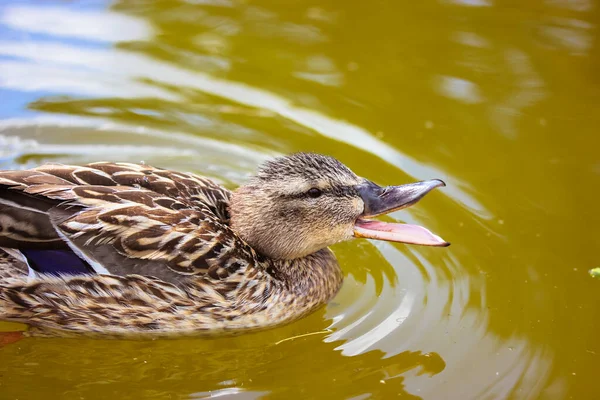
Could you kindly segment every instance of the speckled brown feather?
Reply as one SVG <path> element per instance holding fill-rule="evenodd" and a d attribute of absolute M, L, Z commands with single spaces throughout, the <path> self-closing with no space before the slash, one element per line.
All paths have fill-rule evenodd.
<path fill-rule="evenodd" d="M 103 162 L 80 167 L 50 164 L 26 171 L 0 171 L 0 199 L 8 199 L 0 214 L 0 223 L 3 215 L 27 235 L 15 236 L 16 228 L 0 230 L 0 247 L 16 241 L 35 241 L 37 234 L 46 241 L 69 242 L 91 260 L 103 266 L 111 274 L 28 278 L 23 262 L 0 251 L 0 320 L 25 322 L 36 328 L 31 331 L 39 334 L 166 335 L 206 333 L 263 328 L 297 319 L 325 303 L 337 292 L 343 278 L 333 255 L 327 248 L 298 260 L 272 260 L 259 255 L 232 231 L 229 225 L 228 205 L 231 193 L 208 179 L 189 173 L 178 173 L 143 165 Z M 55 227 L 57 237 L 48 237 L 48 226 Z"/>

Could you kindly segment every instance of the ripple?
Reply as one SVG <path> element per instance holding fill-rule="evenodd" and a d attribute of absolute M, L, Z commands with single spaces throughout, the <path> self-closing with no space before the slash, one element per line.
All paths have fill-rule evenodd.
<path fill-rule="evenodd" d="M 232 387 L 228 387 L 222 389 L 212 390 L 214 391 L 192 393 L 188 398 L 195 399 L 220 398 L 223 397 L 229 398 L 233 396 L 239 399 L 258 399 L 268 394 L 268 392 L 247 391 L 242 388 Z"/>
<path fill-rule="evenodd" d="M 490 398 L 506 398 L 519 392 L 519 398 L 536 398 L 548 381 L 552 364 L 552 353 L 517 335 L 505 338 L 498 336 L 489 329 L 489 318 L 485 293 L 485 282 L 462 267 L 451 253 L 436 254 L 411 247 L 399 248 L 392 244 L 373 242 L 374 246 L 393 267 L 396 275 L 392 280 L 385 277 L 381 291 L 377 296 L 374 280 L 370 275 L 362 285 L 349 275 L 339 296 L 345 307 L 328 310 L 327 316 L 333 321 L 329 328 L 333 330 L 323 341 L 341 343 L 336 347 L 344 356 L 355 357 L 370 351 L 382 351 L 386 357 L 393 357 L 418 349 L 439 359 L 445 366 L 426 377 L 414 370 L 404 375 L 407 392 L 430 398 L 438 398 L 449 391 L 459 398 L 467 399 Z M 469 370 L 469 386 L 460 386 L 460 377 Z M 492 356 L 496 361 L 492 364 L 488 362 Z M 345 298 L 353 298 L 346 304 Z"/>
<path fill-rule="evenodd" d="M 103 41 L 112 42 L 128 40 L 141 40 L 153 34 L 151 26 L 142 20 L 122 14 L 108 11 L 72 10 L 64 7 L 48 6 L 41 7 L 22 5 L 10 5 L 3 8 L 0 17 L 0 23 L 14 29 L 23 30 L 34 33 L 44 33 L 64 37 L 74 37 L 78 39 L 90 39 L 96 41 Z M 57 24 L 58 19 L 62 22 Z"/>
<path fill-rule="evenodd" d="M 0 120 L 0 160 L 8 169 L 10 164 L 16 165 L 18 160 L 27 157 L 36 157 L 37 161 L 50 159 L 56 162 L 76 163 L 89 162 L 105 159 L 110 161 L 139 162 L 150 158 L 153 164 L 174 169 L 199 170 L 220 182 L 229 182 L 240 183 L 246 179 L 247 174 L 255 169 L 255 165 L 278 153 L 255 146 L 242 146 L 224 141 L 197 136 L 181 132 L 175 132 L 117 123 L 99 118 L 71 117 L 57 116 L 41 116 Z M 99 140 L 80 133 L 98 131 L 102 133 Z M 119 145 L 106 145 L 112 135 Z M 43 139 L 39 139 L 40 132 L 44 132 Z M 222 161 L 230 160 L 229 164 Z"/>

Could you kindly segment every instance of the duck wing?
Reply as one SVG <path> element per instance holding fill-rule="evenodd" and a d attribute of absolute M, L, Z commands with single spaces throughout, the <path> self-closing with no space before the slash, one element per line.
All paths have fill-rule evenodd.
<path fill-rule="evenodd" d="M 152 276 L 171 283 L 177 283 L 187 276 L 207 274 L 216 279 L 223 278 L 240 268 L 244 260 L 250 259 L 252 250 L 229 229 L 228 207 L 230 192 L 206 178 L 189 173 L 180 173 L 137 164 L 104 162 L 80 166 L 49 164 L 25 171 L 0 171 L 0 247 L 19 249 L 38 272 L 44 272 L 44 265 L 62 263 L 62 267 L 50 266 L 51 270 L 70 268 L 75 273 L 97 273 L 123 276 L 133 274 Z M 72 266 L 60 257 L 66 253 L 71 253 Z M 74 256 L 86 262 L 78 264 L 73 260 Z"/>

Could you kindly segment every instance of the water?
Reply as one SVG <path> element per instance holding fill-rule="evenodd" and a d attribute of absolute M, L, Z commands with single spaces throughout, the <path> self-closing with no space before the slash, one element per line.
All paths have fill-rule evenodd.
<path fill-rule="evenodd" d="M 0 349 L 0 399 L 90 399 L 289 398 L 558 399 L 600 398 L 597 381 L 600 284 L 587 271 L 598 266 L 600 171 L 597 128 L 600 121 L 600 39 L 598 27 L 600 4 L 589 0 L 556 0 L 502 3 L 489 0 L 451 0 L 435 2 L 255 1 L 230 0 L 140 1 L 113 2 L 5 1 L 0 7 L 0 168 L 23 168 L 47 161 L 77 163 L 107 160 L 139 162 L 209 175 L 230 188 L 242 183 L 258 164 L 272 156 L 306 149 L 336 156 L 357 173 L 384 185 L 434 178 L 445 179 L 448 187 L 431 194 L 415 208 L 390 215 L 396 221 L 421 223 L 454 244 L 445 250 L 356 240 L 333 247 L 346 274 L 342 292 L 325 309 L 286 327 L 231 338 L 140 341 L 28 339 Z M 0 324 L 0 330 L 15 329 L 14 325 Z"/>

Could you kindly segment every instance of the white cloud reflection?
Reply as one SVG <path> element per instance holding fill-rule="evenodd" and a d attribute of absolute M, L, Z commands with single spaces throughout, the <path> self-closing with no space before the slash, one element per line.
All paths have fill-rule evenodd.
<path fill-rule="evenodd" d="M 462 102 L 468 104 L 474 104 L 479 103 L 483 100 L 478 86 L 473 82 L 460 78 L 449 76 L 440 76 L 435 85 L 439 93 L 445 96 Z"/>
<path fill-rule="evenodd" d="M 154 97 L 174 101 L 180 99 L 169 92 L 133 81 L 118 81 L 109 75 L 99 76 L 96 72 L 83 69 L 66 69 L 48 64 L 35 63 L 9 60 L 0 60 L 0 87 L 3 88 L 27 92 L 44 91 L 74 95 L 127 98 Z M 0 54 L 10 54 L 6 48 L 6 43 L 0 43 Z M 30 49 L 35 51 L 35 45 Z"/>
<path fill-rule="evenodd" d="M 107 42 L 142 40 L 152 36 L 152 29 L 145 21 L 132 17 L 104 10 L 98 11 L 69 10 L 63 7 L 43 6 L 11 5 L 3 8 L 0 17 L 0 23 L 17 30 L 21 30 L 33 33 L 41 33 L 56 36 Z"/>
<path fill-rule="evenodd" d="M 25 118 L 13 118 L 0 120 L 0 169 L 23 167 L 14 161 L 20 157 L 28 156 L 46 156 L 57 162 L 79 163 L 92 162 L 99 160 L 138 162 L 151 158 L 154 165 L 178 170 L 202 171 L 221 183 L 221 177 L 238 184 L 246 179 L 246 174 L 255 167 L 256 162 L 262 162 L 276 153 L 259 147 L 244 146 L 181 132 L 166 131 L 139 126 L 116 123 L 107 119 L 53 115 L 42 115 Z M 119 145 L 106 145 L 107 137 L 118 138 Z M 44 130 L 45 135 L 39 136 L 40 128 Z M 95 134 L 101 130 L 102 135 Z"/>
<path fill-rule="evenodd" d="M 472 7 L 489 7 L 493 6 L 493 2 L 490 0 L 445 0 L 445 2 L 461 6 Z"/>

